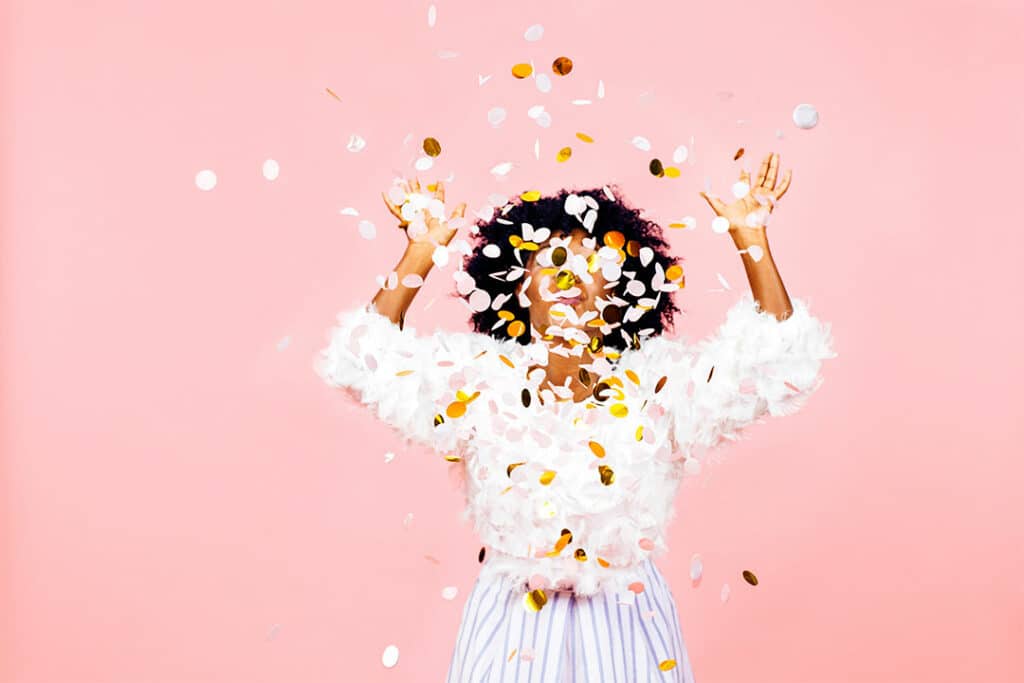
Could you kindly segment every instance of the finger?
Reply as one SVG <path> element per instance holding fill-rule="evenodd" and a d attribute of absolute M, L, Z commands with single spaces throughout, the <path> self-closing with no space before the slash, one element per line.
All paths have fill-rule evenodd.
<path fill-rule="evenodd" d="M 465 211 L 467 207 L 466 203 L 464 202 L 458 205 L 452 212 L 450 218 L 464 217 Z"/>
<path fill-rule="evenodd" d="M 777 200 L 781 198 L 789 188 L 792 176 L 792 170 L 788 170 L 785 174 L 777 189 L 775 190 L 774 195 Z"/>
<path fill-rule="evenodd" d="M 747 183 L 747 185 L 750 185 L 750 176 L 749 171 L 745 168 L 741 169 L 740 179 L 741 181 Z"/>
<path fill-rule="evenodd" d="M 416 192 L 421 192 L 420 184 L 418 178 L 419 177 L 414 177 L 413 186 Z"/>
<path fill-rule="evenodd" d="M 762 163 L 762 164 L 758 173 L 755 185 L 758 186 L 763 186 L 766 178 L 769 167 L 770 160 L 771 154 L 767 155 Z"/>
<path fill-rule="evenodd" d="M 445 201 L 445 189 L 442 181 L 439 180 L 436 184 L 436 189 L 435 193 L 438 198 L 443 202 Z"/>
<path fill-rule="evenodd" d="M 726 207 L 722 201 L 716 197 L 712 197 L 703 192 L 699 193 L 708 203 L 717 215 L 722 215 Z"/>
<path fill-rule="evenodd" d="M 770 190 L 774 190 L 778 171 L 779 161 L 779 155 L 776 153 L 772 153 L 771 160 L 768 170 L 766 179 L 763 186 Z"/>
<path fill-rule="evenodd" d="M 381 195 L 384 201 L 388 208 L 389 212 L 393 214 L 396 218 L 401 218 L 400 212 L 394 204 L 384 192 L 382 192 Z"/>

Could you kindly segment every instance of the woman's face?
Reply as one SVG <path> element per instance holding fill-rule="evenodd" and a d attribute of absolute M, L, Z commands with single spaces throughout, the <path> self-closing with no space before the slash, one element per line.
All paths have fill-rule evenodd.
<path fill-rule="evenodd" d="M 586 323 L 601 318 L 601 309 L 598 305 L 598 297 L 606 298 L 613 293 L 604 288 L 609 283 L 605 278 L 596 255 L 598 247 L 597 240 L 581 229 L 556 233 L 536 251 L 532 253 L 526 265 L 526 273 L 517 290 L 530 301 L 529 312 L 530 323 L 541 336 L 553 335 L 552 343 L 560 343 L 559 338 L 587 345 L 592 335 L 598 334 L 598 327 Z"/>

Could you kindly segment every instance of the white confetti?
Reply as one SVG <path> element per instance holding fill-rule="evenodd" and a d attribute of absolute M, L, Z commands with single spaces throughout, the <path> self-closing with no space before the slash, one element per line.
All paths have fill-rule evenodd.
<path fill-rule="evenodd" d="M 747 252 L 754 262 L 760 262 L 764 255 L 764 251 L 762 247 L 756 244 L 750 246 L 746 249 L 740 251 L 740 253 Z"/>
<path fill-rule="evenodd" d="M 712 220 L 711 226 L 713 231 L 718 234 L 723 234 L 728 232 L 730 228 L 730 223 L 728 218 L 721 216 L 716 216 L 716 218 Z"/>
<path fill-rule="evenodd" d="M 488 111 L 487 118 L 489 123 L 495 127 L 499 126 L 504 122 L 507 117 L 507 113 L 505 109 L 501 107 L 495 107 Z"/>
<path fill-rule="evenodd" d="M 780 129 L 776 129 L 775 134 L 775 135 L 777 139 L 781 139 L 785 136 L 783 136 L 783 131 Z"/>
<path fill-rule="evenodd" d="M 277 345 L 277 351 L 283 351 L 288 347 L 290 343 L 290 336 L 286 336 L 279 341 Z"/>
<path fill-rule="evenodd" d="M 497 176 L 505 176 L 512 170 L 513 166 L 513 162 L 501 162 L 490 169 L 490 173 Z"/>
<path fill-rule="evenodd" d="M 443 599 L 448 600 L 453 600 L 457 596 L 458 590 L 456 586 L 447 586 L 442 589 L 441 594 Z"/>
<path fill-rule="evenodd" d="M 275 160 L 269 159 L 263 162 L 262 173 L 265 179 L 273 181 L 279 177 L 280 170 L 279 163 Z"/>
<path fill-rule="evenodd" d="M 268 633 L 266 639 L 269 641 L 275 639 L 280 630 L 280 624 L 273 624 Z"/>
<path fill-rule="evenodd" d="M 431 4 L 428 9 L 428 17 L 427 21 L 429 27 L 433 28 L 436 23 L 437 13 L 437 9 L 435 5 Z"/>
<path fill-rule="evenodd" d="M 592 103 L 592 101 L 588 99 L 574 99 L 573 101 L 572 99 L 572 104 L 577 105 L 588 105 Z"/>
<path fill-rule="evenodd" d="M 690 569 L 690 580 L 696 581 L 701 578 L 703 570 L 703 563 L 700 555 L 695 553 L 691 558 Z"/>
<path fill-rule="evenodd" d="M 731 290 L 731 287 L 725 277 L 720 273 L 716 273 L 717 278 L 725 290 Z"/>
<path fill-rule="evenodd" d="M 599 80 L 597 90 L 597 96 L 600 100 L 605 97 L 605 86 L 603 80 Z"/>
<path fill-rule="evenodd" d="M 545 111 L 539 115 L 536 119 L 537 124 L 542 127 L 546 128 L 550 127 L 552 122 L 552 118 L 549 112 Z"/>
<path fill-rule="evenodd" d="M 207 169 L 205 169 L 198 172 L 195 177 L 195 184 L 200 190 L 209 191 L 215 187 L 217 183 L 217 177 L 214 171 Z"/>
<path fill-rule="evenodd" d="M 490 243 L 483 248 L 482 253 L 486 256 L 490 258 L 499 258 L 501 251 L 499 245 L 494 243 Z"/>
<path fill-rule="evenodd" d="M 432 260 L 437 267 L 443 268 L 449 263 L 449 254 L 446 246 L 438 245 L 434 250 L 432 254 Z"/>
<path fill-rule="evenodd" d="M 472 311 L 477 312 L 485 311 L 489 307 L 491 300 L 489 293 L 486 290 L 476 289 L 469 297 L 468 303 Z"/>
<path fill-rule="evenodd" d="M 359 214 L 358 210 L 353 207 L 346 207 L 338 211 L 341 215 L 354 216 L 358 216 Z"/>
<path fill-rule="evenodd" d="M 352 134 L 347 145 L 347 149 L 352 152 L 359 152 L 366 148 L 367 143 L 364 138 L 357 134 Z"/>
<path fill-rule="evenodd" d="M 536 76 L 535 82 L 538 90 L 543 93 L 547 93 L 551 91 L 552 87 L 552 83 L 550 78 L 547 74 L 541 73 Z"/>
<path fill-rule="evenodd" d="M 492 75 L 488 75 L 486 76 L 478 74 L 478 85 L 481 86 L 489 80 L 491 79 Z"/>
<path fill-rule="evenodd" d="M 389 451 L 384 454 L 384 459 L 385 463 L 389 463 L 393 461 L 395 457 L 395 453 Z"/>
<path fill-rule="evenodd" d="M 410 512 L 411 513 L 407 513 L 403 521 L 403 526 L 408 529 L 414 519 L 414 514 Z"/>
<path fill-rule="evenodd" d="M 527 28 L 524 34 L 525 41 L 534 42 L 538 41 L 543 37 L 544 27 L 539 24 L 534 24 Z"/>
<path fill-rule="evenodd" d="M 376 229 L 375 224 L 371 221 L 364 219 L 359 222 L 358 229 L 360 234 L 364 239 L 371 240 L 376 237 Z"/>
<path fill-rule="evenodd" d="M 458 56 L 460 53 L 450 50 L 437 50 L 437 56 L 442 59 L 452 59 Z"/>
<path fill-rule="evenodd" d="M 535 158 L 539 160 L 540 158 L 540 141 L 538 137 L 535 141 L 534 150 Z"/>
<path fill-rule="evenodd" d="M 721 591 L 721 601 L 724 603 L 728 601 L 730 594 L 730 588 L 728 583 L 725 583 Z"/>
<path fill-rule="evenodd" d="M 815 127 L 818 122 L 818 113 L 815 107 L 809 104 L 799 104 L 793 109 L 792 117 L 795 124 L 798 128 L 805 129 L 809 129 Z"/>
<path fill-rule="evenodd" d="M 640 150 L 645 151 L 650 151 L 651 147 L 651 143 L 646 137 L 640 136 L 636 136 L 632 138 L 631 142 L 633 146 Z"/>
<path fill-rule="evenodd" d="M 384 650 L 382 656 L 382 663 L 387 668 L 391 668 L 396 665 L 399 657 L 399 651 L 396 645 L 388 645 Z"/>
<path fill-rule="evenodd" d="M 413 289 L 421 287 L 424 281 L 421 275 L 414 273 L 410 273 L 403 277 L 400 283 L 407 288 Z"/>
<path fill-rule="evenodd" d="M 748 195 L 750 191 L 750 186 L 747 182 L 739 181 L 732 185 L 732 194 L 738 199 L 742 198 Z"/>
<path fill-rule="evenodd" d="M 679 164 L 685 162 L 688 156 L 688 148 L 684 145 L 680 145 L 674 150 L 672 159 L 674 163 Z"/>
<path fill-rule="evenodd" d="M 429 170 L 434 164 L 434 159 L 429 156 L 420 156 L 416 161 L 414 165 L 416 170 L 423 171 Z"/>
<path fill-rule="evenodd" d="M 534 119 L 538 118 L 544 111 L 544 104 L 532 105 L 528 110 L 527 114 L 529 118 Z"/>

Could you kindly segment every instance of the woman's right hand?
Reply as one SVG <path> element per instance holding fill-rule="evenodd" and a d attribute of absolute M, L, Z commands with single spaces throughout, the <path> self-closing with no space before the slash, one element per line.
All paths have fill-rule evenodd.
<path fill-rule="evenodd" d="M 401 206 L 392 201 L 387 194 L 382 192 L 382 197 L 390 212 L 398 219 L 400 228 L 405 230 L 411 244 L 422 243 L 432 245 L 446 246 L 458 231 L 458 225 L 453 227 L 450 223 L 452 219 L 464 217 L 466 206 L 465 202 L 459 204 L 452 212 L 448 220 L 442 222 L 439 218 L 435 217 L 426 209 L 422 209 L 425 226 L 425 230 L 409 231 L 410 223 L 403 215 Z M 405 180 L 401 181 L 401 188 L 407 196 L 414 193 L 424 194 L 429 197 L 438 199 L 443 203 L 445 199 L 445 189 L 442 181 L 438 181 L 433 192 L 428 195 L 420 186 L 418 179 L 414 178 L 411 183 Z"/>

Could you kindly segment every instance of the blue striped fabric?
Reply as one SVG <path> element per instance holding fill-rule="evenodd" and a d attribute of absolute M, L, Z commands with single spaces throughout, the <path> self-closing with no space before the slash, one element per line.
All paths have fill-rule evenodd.
<path fill-rule="evenodd" d="M 524 588 L 503 577 L 488 581 L 478 578 L 464 606 L 461 623 L 448 672 L 446 683 L 695 683 L 672 594 L 655 564 L 648 559 L 643 566 L 645 590 L 638 595 L 603 593 L 582 598 L 565 591 L 547 591 L 548 601 L 538 613 L 523 607 Z M 659 670 L 659 662 L 674 659 L 677 666 L 667 671 Z"/>

